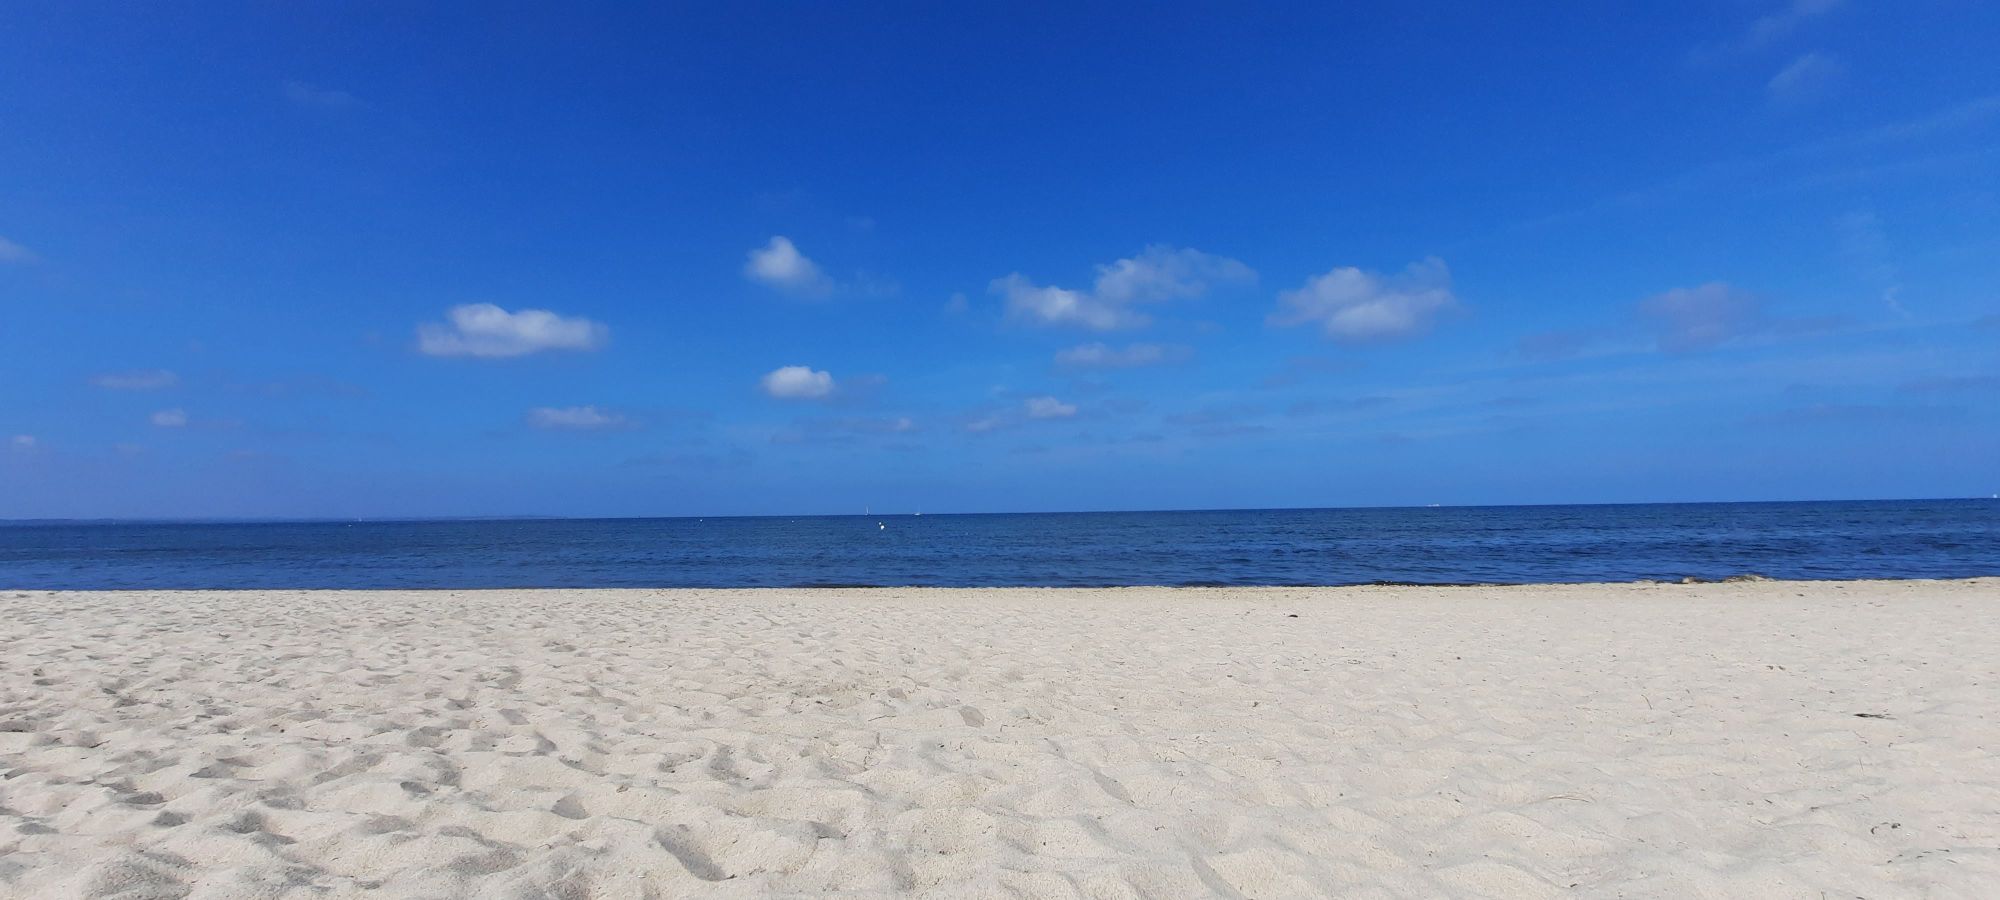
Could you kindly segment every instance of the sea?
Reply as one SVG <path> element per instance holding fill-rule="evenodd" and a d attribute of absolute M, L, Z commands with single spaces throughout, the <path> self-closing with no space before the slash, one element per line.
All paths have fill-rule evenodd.
<path fill-rule="evenodd" d="M 1459 584 L 1713 580 L 1753 575 L 1781 579 L 1955 578 L 2000 575 L 2000 500 L 1965 500 L 1238 510 L 1016 514 L 921 514 L 767 517 L 217 522 L 14 522 L 0 525 L 0 589 L 461 588 L 1252 585 Z"/>

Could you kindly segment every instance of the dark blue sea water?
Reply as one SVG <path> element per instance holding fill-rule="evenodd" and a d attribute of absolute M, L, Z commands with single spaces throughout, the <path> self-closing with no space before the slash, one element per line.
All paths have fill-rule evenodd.
<path fill-rule="evenodd" d="M 1959 578 L 2000 574 L 2000 503 L 1995 500 L 1916 500 L 1909 502 L 1797 502 L 1793 504 L 1633 504 L 1629 506 L 1476 506 L 1350 510 L 1211 510 L 1207 512 L 1077 512 L 968 516 L 800 516 L 796 518 L 609 518 L 605 520 L 447 520 L 443 522 L 211 522 L 207 524 L 8 524 L 0 527 L 0 588 L 607 588 L 611 586 L 789 586 L 1076 584 L 1365 584 L 1369 582 L 1591 582 L 1762 574 L 1776 578 Z"/>
<path fill-rule="evenodd" d="M 1513 583 L 1715 578 L 1752 573 L 1787 579 L 1925 578 L 2000 575 L 2000 500 L 1338 509 L 964 515 L 380 522 L 15 524 L 0 526 L 0 588 L 389 588 L 890 585 L 1332 585 L 1379 582 Z"/>

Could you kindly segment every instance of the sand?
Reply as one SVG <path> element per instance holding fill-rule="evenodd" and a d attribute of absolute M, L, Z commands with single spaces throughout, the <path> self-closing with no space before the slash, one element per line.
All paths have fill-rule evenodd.
<path fill-rule="evenodd" d="M 1971 581 L 1458 588 L 1004 590 L 0 593 L 0 897 L 632 897 L 807 895 L 981 897 L 1992 897 L 2000 894 L 2000 578 Z"/>

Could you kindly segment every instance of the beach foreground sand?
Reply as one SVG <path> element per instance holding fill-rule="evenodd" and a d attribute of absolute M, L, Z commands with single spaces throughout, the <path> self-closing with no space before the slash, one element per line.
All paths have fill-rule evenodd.
<path fill-rule="evenodd" d="M 802 894 L 988 896 L 1996 897 L 2000 878 L 2000 578 L 1985 581 L 1310 589 L 0 593 L 0 894 L 9 897 L 503 897 L 620 898 Z"/>

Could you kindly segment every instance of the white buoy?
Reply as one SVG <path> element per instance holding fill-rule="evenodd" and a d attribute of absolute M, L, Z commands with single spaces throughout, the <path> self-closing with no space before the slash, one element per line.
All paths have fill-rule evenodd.
<path fill-rule="evenodd" d="M 886 526 L 884 523 L 878 522 L 878 530 L 886 530 Z"/>

